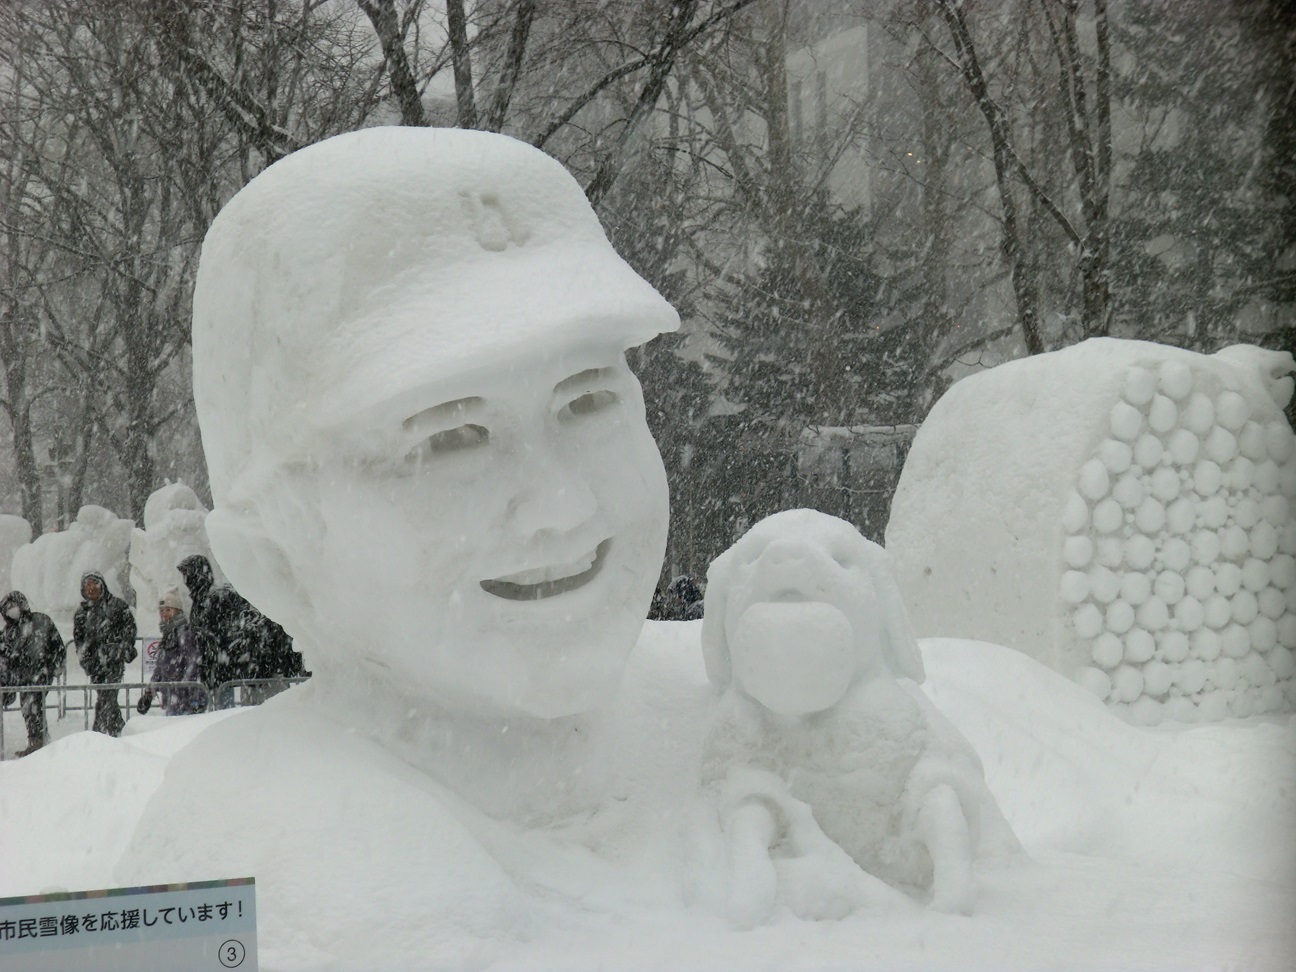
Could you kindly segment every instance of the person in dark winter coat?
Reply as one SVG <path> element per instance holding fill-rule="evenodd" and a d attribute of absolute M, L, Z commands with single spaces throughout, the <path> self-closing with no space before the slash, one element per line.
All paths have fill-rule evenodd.
<path fill-rule="evenodd" d="M 0 601 L 0 614 L 4 619 L 4 630 L 0 638 L 3 673 L 0 683 L 11 685 L 50 685 L 66 665 L 66 649 L 62 637 L 51 619 L 45 614 L 32 611 L 24 594 L 13 590 Z M 48 739 L 45 715 L 45 692 L 22 692 L 21 706 L 28 737 L 28 748 L 18 751 L 17 756 L 24 756 L 42 747 Z M 11 695 L 6 694 L 6 703 L 11 701 Z"/>
<path fill-rule="evenodd" d="M 83 575 L 81 585 L 82 602 L 75 612 L 73 626 L 80 664 L 92 683 L 99 684 L 122 682 L 126 665 L 137 657 L 135 621 L 126 602 L 110 592 L 102 575 L 94 571 Z M 118 703 L 118 690 L 100 690 L 97 695 L 94 730 L 113 736 L 119 735 L 124 724 Z"/>
<path fill-rule="evenodd" d="M 199 649 L 194 633 L 185 615 L 179 591 L 173 588 L 164 592 L 159 602 L 159 613 L 162 638 L 157 650 L 157 658 L 151 682 L 170 682 L 201 681 Z M 166 714 L 181 715 L 205 711 L 207 707 L 207 693 L 196 688 L 163 688 Z M 153 701 L 154 689 L 145 690 L 136 709 L 142 713 L 147 712 Z"/>
<path fill-rule="evenodd" d="M 293 651 L 291 638 L 282 627 L 265 616 L 227 584 L 215 585 L 213 572 L 209 561 L 201 555 L 191 555 L 176 565 L 189 590 L 192 600 L 190 622 L 198 641 L 203 678 L 212 694 L 215 707 L 224 708 L 233 704 L 233 690 L 215 691 L 223 682 L 239 679 L 265 679 L 305 675 L 300 652 Z"/>

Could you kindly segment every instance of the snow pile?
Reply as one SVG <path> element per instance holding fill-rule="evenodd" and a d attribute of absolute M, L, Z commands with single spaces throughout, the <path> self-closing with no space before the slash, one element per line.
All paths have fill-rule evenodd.
<path fill-rule="evenodd" d="M 204 527 L 207 511 L 191 488 L 181 483 L 166 484 L 149 496 L 144 509 L 144 529 L 134 528 L 131 537 L 129 555 L 131 585 L 135 592 L 142 632 L 155 630 L 157 623 L 156 608 L 160 594 L 169 588 L 175 588 L 181 592 L 187 614 L 190 608 L 188 591 L 176 565 L 188 555 L 201 554 L 212 563 L 217 584 L 224 581 L 213 557 Z"/>
<path fill-rule="evenodd" d="M 14 553 L 21 547 L 29 543 L 32 537 L 32 526 L 22 517 L 10 514 L 0 514 L 0 591 L 7 592 L 13 589 L 11 582 L 11 567 Z"/>
<path fill-rule="evenodd" d="M 1244 346 L 1208 356 L 1141 342 L 1098 339 L 1065 350 L 1013 362 L 961 381 L 936 405 L 914 442 L 895 497 L 886 537 L 915 626 L 921 634 L 972 636 L 1018 648 L 1078 680 L 1139 723 L 1208 719 L 1296 709 L 1296 440 L 1281 411 L 1292 396 L 1293 356 Z"/>
<path fill-rule="evenodd" d="M 134 521 L 119 518 L 105 508 L 88 504 L 80 509 L 76 519 L 65 531 L 45 534 L 14 553 L 11 576 L 13 587 L 27 595 L 33 610 L 48 614 L 64 630 L 69 630 L 75 610 L 81 600 L 80 583 L 83 574 L 93 571 L 102 574 L 113 594 L 130 599 L 128 556 Z"/>
<path fill-rule="evenodd" d="M 704 753 L 703 776 L 719 797 L 719 829 L 728 836 L 728 858 L 734 875 L 726 910 L 747 927 L 768 916 L 779 899 L 804 917 L 828 917 L 886 898 L 884 885 L 863 882 L 866 875 L 931 902 L 938 910 L 971 913 L 974 898 L 973 859 L 988 853 L 1001 854 L 1017 846 L 985 785 L 977 755 L 916 688 L 924 671 L 885 552 L 842 520 L 812 510 L 793 510 L 763 519 L 710 566 L 702 638 L 709 677 L 721 694 Z M 843 864 L 843 849 L 862 871 Z"/>

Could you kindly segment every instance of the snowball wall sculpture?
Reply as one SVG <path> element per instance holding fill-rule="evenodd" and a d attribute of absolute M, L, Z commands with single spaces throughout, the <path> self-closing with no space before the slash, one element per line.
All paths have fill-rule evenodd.
<path fill-rule="evenodd" d="M 112 593 L 129 598 L 127 582 L 129 577 L 128 556 L 133 521 L 119 517 L 103 507 L 88 505 L 79 510 L 76 519 L 65 531 L 46 533 L 18 549 L 13 555 L 11 579 L 14 588 L 23 591 L 34 609 L 48 614 L 60 625 L 70 626 L 73 615 L 80 601 L 80 584 L 83 573 L 95 571 L 104 576 Z"/>
<path fill-rule="evenodd" d="M 894 500 L 887 538 L 918 633 L 982 638 L 1013 646 L 1076 678 L 1136 723 L 1204 720 L 1296 709 L 1296 520 L 1296 440 L 1282 410 L 1292 397 L 1293 355 L 1238 345 L 1210 356 L 1143 342 L 1097 339 L 1065 350 L 1009 363 L 961 381 L 937 404 L 915 440 Z"/>
<path fill-rule="evenodd" d="M 178 589 L 188 604 L 187 588 L 176 565 L 188 555 L 201 554 L 212 563 L 219 583 L 224 579 L 210 549 L 204 524 L 208 512 L 192 489 L 182 483 L 169 483 L 152 493 L 146 501 L 143 515 L 144 529 L 136 528 L 132 531 L 129 555 L 131 585 L 135 591 L 139 629 L 142 633 L 156 631 L 158 624 L 156 607 L 160 593 L 169 588 Z"/>

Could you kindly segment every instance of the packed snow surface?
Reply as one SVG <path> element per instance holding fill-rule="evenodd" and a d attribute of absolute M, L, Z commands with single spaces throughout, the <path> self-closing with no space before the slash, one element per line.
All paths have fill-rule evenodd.
<path fill-rule="evenodd" d="M 687 859 L 664 834 L 684 825 L 671 775 L 698 745 L 699 714 L 710 694 L 699 648 L 699 623 L 649 622 L 631 659 L 620 757 L 651 785 L 664 788 L 663 827 L 649 843 L 610 806 L 530 832 L 496 822 L 482 829 L 492 854 L 431 860 L 420 843 L 406 848 L 417 865 L 393 869 L 371 811 L 385 801 L 400 801 L 382 813 L 415 813 L 428 786 L 411 776 L 366 795 L 362 764 L 384 758 L 359 726 L 337 726 L 314 742 L 313 753 L 280 787 L 262 788 L 257 749 L 248 749 L 239 768 L 243 801 L 279 824 L 279 838 L 289 846 L 313 817 L 326 816 L 330 840 L 296 863 L 239 861 L 258 881 L 260 957 L 264 970 L 384 968 L 405 969 L 741 968 L 746 969 L 1290 969 L 1296 946 L 1296 720 L 1273 716 L 1200 725 L 1129 726 L 1080 687 L 1020 653 L 982 642 L 923 640 L 924 693 L 976 750 L 993 794 L 1025 851 L 978 869 L 976 910 L 967 918 L 899 904 L 864 906 L 838 919 L 804 921 L 785 909 L 750 930 L 739 930 L 686 898 Z M 209 869 L 176 870 L 174 850 L 135 828 L 176 753 L 198 753 L 206 732 L 237 730 L 296 707 L 304 685 L 254 711 L 190 717 L 135 717 L 121 740 L 80 731 L 23 760 L 0 763 L 0 895 L 117 886 L 124 871 L 155 881 L 243 876 Z M 464 866 L 480 867 L 478 886 L 512 888 L 493 935 L 470 931 L 483 900 L 456 896 Z M 391 902 L 436 900 L 448 909 L 430 938 L 390 920 Z M 185 823 L 190 847 L 202 848 L 227 829 L 223 805 L 198 800 Z M 356 926 L 374 929 L 366 941 L 336 941 L 319 916 L 321 898 L 343 897 Z M 209 792 L 228 787 L 230 767 L 209 747 L 204 758 Z M 356 786 L 332 795 L 345 805 L 320 803 L 321 786 L 340 770 L 355 774 Z M 446 846 L 433 830 L 458 824 L 435 816 L 424 824 L 430 845 Z M 539 865 L 551 873 L 546 886 L 516 881 Z M 360 885 L 386 888 L 377 895 L 354 893 Z"/>

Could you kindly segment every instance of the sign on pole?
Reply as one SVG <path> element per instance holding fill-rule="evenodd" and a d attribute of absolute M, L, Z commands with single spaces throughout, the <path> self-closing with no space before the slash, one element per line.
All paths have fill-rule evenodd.
<path fill-rule="evenodd" d="M 257 972 L 255 884 L 251 877 L 230 880 L 50 894 L 0 899 L 0 967 L 9 972 L 163 972 L 219 972 L 223 969 Z"/>

